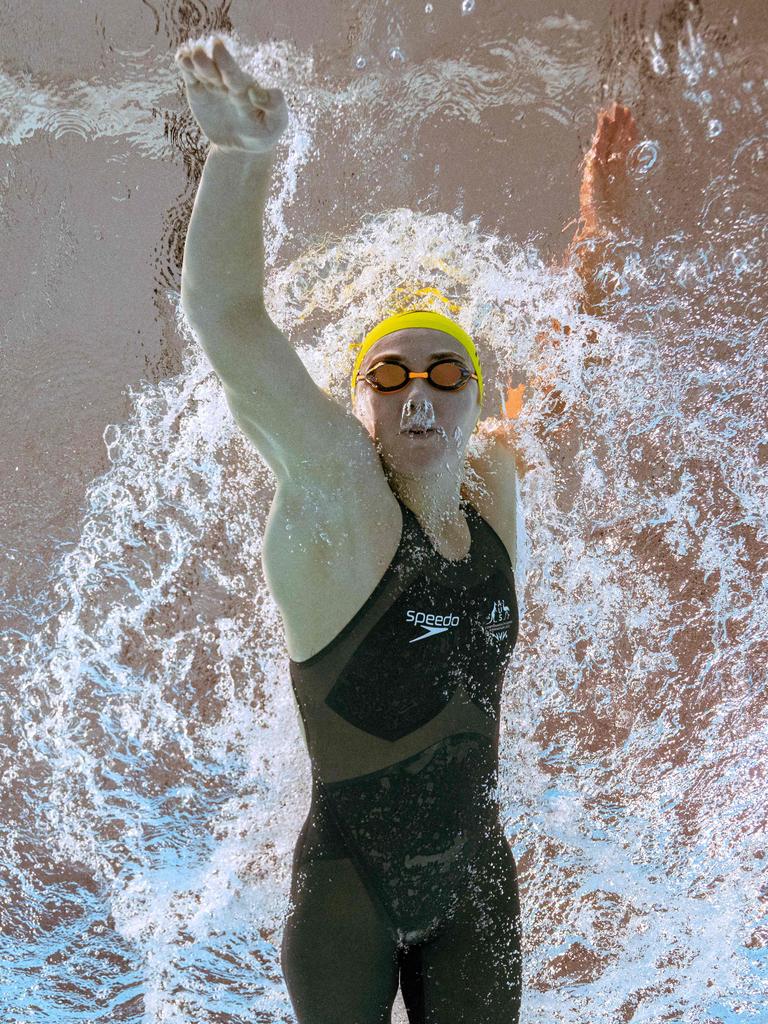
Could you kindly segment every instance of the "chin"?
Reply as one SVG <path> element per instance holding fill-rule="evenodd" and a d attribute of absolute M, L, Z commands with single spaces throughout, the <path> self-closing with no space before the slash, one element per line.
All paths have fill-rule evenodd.
<path fill-rule="evenodd" d="M 399 434 L 387 444 L 382 443 L 382 449 L 387 451 L 387 455 L 384 461 L 389 468 L 397 472 L 406 474 L 415 468 L 426 469 L 433 465 L 437 468 L 445 468 L 447 451 L 444 438 L 436 434 L 412 437 L 404 434 Z"/>

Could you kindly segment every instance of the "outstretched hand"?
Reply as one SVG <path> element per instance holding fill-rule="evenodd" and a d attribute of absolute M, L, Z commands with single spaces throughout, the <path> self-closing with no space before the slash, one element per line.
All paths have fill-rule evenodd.
<path fill-rule="evenodd" d="M 519 478 L 530 468 L 525 459 L 520 446 L 518 425 L 516 421 L 521 411 L 525 385 L 521 384 L 517 388 L 507 387 L 501 401 L 501 416 L 487 416 L 476 424 L 476 432 L 480 438 L 489 438 L 498 443 L 512 459 Z"/>
<path fill-rule="evenodd" d="M 241 69 L 220 36 L 210 36 L 202 43 L 182 44 L 174 56 L 185 83 L 190 108 L 201 129 L 211 142 L 223 150 L 243 150 L 254 153 L 266 153 L 272 150 L 288 123 L 288 112 L 283 92 L 279 89 L 263 89 L 253 77 Z"/>
<path fill-rule="evenodd" d="M 610 107 L 599 111 L 596 131 L 582 165 L 578 227 L 566 253 L 566 260 L 572 261 L 583 283 L 583 311 L 594 314 L 602 314 L 615 287 L 615 281 L 599 271 L 606 263 L 611 261 L 611 240 L 620 235 L 630 191 L 629 172 L 630 155 L 638 136 L 636 123 L 630 109 L 615 102 Z"/>
<path fill-rule="evenodd" d="M 628 196 L 628 157 L 637 140 L 637 127 L 630 109 L 615 102 L 612 106 L 599 111 L 597 126 L 591 146 L 584 159 L 580 192 L 580 222 L 577 239 L 612 232 L 619 225 L 625 209 Z"/>
<path fill-rule="evenodd" d="M 568 248 L 566 260 L 572 260 L 583 284 L 582 309 L 589 314 L 603 314 L 615 284 L 611 277 L 598 273 L 605 262 L 611 260 L 611 242 L 620 232 L 630 190 L 629 173 L 630 154 L 638 139 L 636 123 L 630 109 L 615 102 L 598 112 L 597 125 L 590 147 L 583 160 L 580 190 L 580 213 L 577 231 Z M 513 454 L 520 478 L 530 467 L 523 455 L 519 437 L 519 418 L 525 398 L 526 384 L 515 387 L 507 386 L 501 401 L 501 417 L 490 417 L 478 424 L 478 434 L 496 439 Z M 546 396 L 545 413 L 559 419 L 567 412 L 569 403 L 558 387 L 549 379 L 546 366 L 541 363 L 529 366 L 527 386 Z M 552 320 L 547 330 L 536 336 L 539 343 L 564 344 L 571 333 L 571 327 Z M 598 361 L 592 354 L 586 354 L 583 365 Z M 588 332 L 587 342 L 597 341 L 595 332 Z M 551 422 L 545 430 L 552 435 Z"/>

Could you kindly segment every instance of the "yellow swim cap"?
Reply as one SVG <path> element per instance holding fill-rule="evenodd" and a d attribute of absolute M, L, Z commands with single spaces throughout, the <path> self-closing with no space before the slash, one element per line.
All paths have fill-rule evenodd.
<path fill-rule="evenodd" d="M 457 323 L 440 313 L 422 310 L 414 310 L 409 312 L 399 313 L 387 317 L 374 327 L 365 337 L 359 348 L 351 376 L 351 394 L 354 401 L 357 374 L 366 353 L 375 342 L 390 333 L 407 328 L 428 328 L 441 331 L 450 335 L 460 342 L 468 353 L 477 376 L 479 402 L 482 403 L 483 385 L 481 368 L 473 340 Z"/>

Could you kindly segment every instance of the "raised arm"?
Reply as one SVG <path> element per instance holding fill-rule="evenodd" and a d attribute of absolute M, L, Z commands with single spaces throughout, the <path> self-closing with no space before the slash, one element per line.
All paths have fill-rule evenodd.
<path fill-rule="evenodd" d="M 593 315 L 603 315 L 615 286 L 615 276 L 600 274 L 600 269 L 610 262 L 613 244 L 620 236 L 629 189 L 628 174 L 628 156 L 637 139 L 637 128 L 630 109 L 613 102 L 611 107 L 599 111 L 596 130 L 583 162 L 579 198 L 579 216 L 577 228 L 565 254 L 565 261 L 574 265 L 582 284 L 582 310 Z M 487 417 L 478 424 L 478 433 L 492 440 L 499 453 L 497 457 L 509 475 L 515 470 L 520 478 L 531 468 L 519 448 L 517 419 L 522 408 L 525 385 L 507 389 L 499 416 Z M 571 328 L 554 320 L 543 337 L 555 335 L 567 338 Z M 529 385 L 551 393 L 553 385 L 531 378 Z M 554 393 L 551 397 L 553 408 L 558 409 L 560 400 Z"/>
<path fill-rule="evenodd" d="M 281 89 L 265 89 L 240 68 L 220 37 L 180 47 L 176 54 L 192 113 L 211 142 L 188 228 L 182 268 L 181 299 L 184 311 L 223 385 L 227 401 L 238 424 L 280 480 L 328 473 L 335 460 L 345 464 L 376 457 L 367 453 L 365 432 L 358 420 L 314 383 L 291 343 L 268 316 L 264 300 L 263 217 L 276 144 L 288 123 L 288 113 Z"/>
<path fill-rule="evenodd" d="M 637 127 L 630 109 L 614 102 L 611 107 L 599 111 L 596 130 L 583 162 L 579 199 L 579 217 L 577 229 L 566 253 L 566 260 L 572 262 L 581 279 L 583 290 L 582 306 L 585 312 L 598 315 L 604 313 L 606 304 L 614 289 L 616 277 L 608 275 L 602 276 L 597 272 L 610 258 L 613 243 L 620 237 L 629 193 L 628 164 L 629 155 L 637 140 Z"/>

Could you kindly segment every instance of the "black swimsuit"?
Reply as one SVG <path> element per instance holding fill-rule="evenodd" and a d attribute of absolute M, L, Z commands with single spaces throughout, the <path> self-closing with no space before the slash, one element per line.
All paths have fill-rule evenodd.
<path fill-rule="evenodd" d="M 520 929 L 515 862 L 499 821 L 496 787 L 500 700 L 504 674 L 518 635 L 518 612 L 512 567 L 505 547 L 491 526 L 465 501 L 472 546 L 466 558 L 450 562 L 437 553 L 411 510 L 400 501 L 404 526 L 397 552 L 368 600 L 330 643 L 308 660 L 290 662 L 290 674 L 307 741 L 313 777 L 312 804 L 295 849 L 292 903 L 283 944 L 283 968 L 300 1024 L 387 1022 L 399 976 L 411 1023 L 516 1022 L 520 999 Z M 328 943 L 346 945 L 340 930 L 353 933 L 363 931 L 365 956 L 339 951 L 335 965 L 342 978 L 331 983 L 327 976 Z M 308 894 L 314 878 L 316 900 Z"/>

